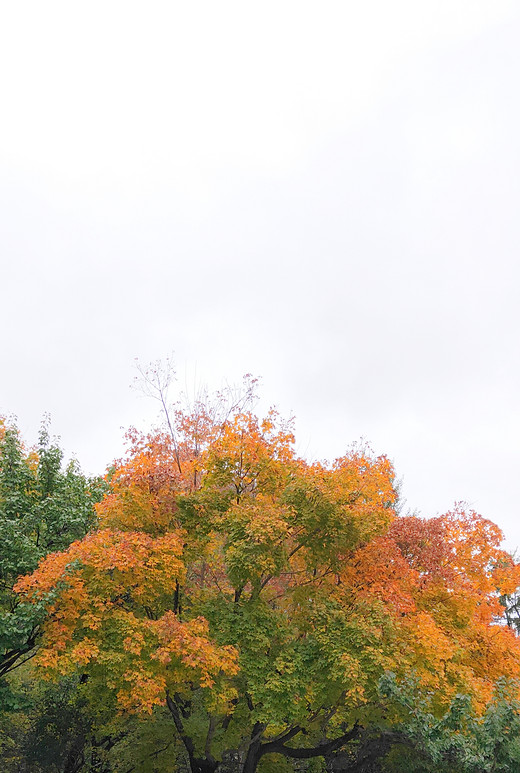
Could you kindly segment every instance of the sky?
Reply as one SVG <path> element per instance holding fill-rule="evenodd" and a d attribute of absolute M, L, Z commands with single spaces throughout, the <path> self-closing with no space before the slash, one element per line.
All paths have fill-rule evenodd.
<path fill-rule="evenodd" d="M 502 527 L 508 550 L 520 547 L 518 488 L 520 420 L 519 283 L 520 205 L 520 4 L 503 0 L 413 0 L 230 2 L 20 2 L 5 5 L 0 26 L 0 414 L 16 417 L 27 443 L 35 442 L 42 417 L 50 413 L 53 433 L 89 474 L 101 473 L 124 449 L 124 432 L 131 424 L 146 430 L 157 420 L 157 405 L 132 388 L 136 357 L 143 364 L 174 354 L 180 390 L 238 382 L 245 372 L 262 378 L 260 409 L 276 404 L 283 415 L 296 415 L 297 452 L 311 459 L 334 459 L 361 437 L 393 460 L 407 509 L 432 517 L 463 501 Z"/>

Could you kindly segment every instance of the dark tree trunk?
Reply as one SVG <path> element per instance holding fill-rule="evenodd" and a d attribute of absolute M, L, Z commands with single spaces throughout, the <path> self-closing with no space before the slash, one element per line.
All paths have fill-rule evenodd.
<path fill-rule="evenodd" d="M 259 762 L 261 757 L 261 747 L 260 742 L 256 742 L 250 746 L 243 765 L 242 769 L 240 773 L 255 773 Z"/>
<path fill-rule="evenodd" d="M 257 722 L 254 726 L 251 735 L 251 739 L 242 768 L 240 773 L 255 773 L 260 759 L 262 755 L 262 735 L 265 728 L 264 724 Z"/>

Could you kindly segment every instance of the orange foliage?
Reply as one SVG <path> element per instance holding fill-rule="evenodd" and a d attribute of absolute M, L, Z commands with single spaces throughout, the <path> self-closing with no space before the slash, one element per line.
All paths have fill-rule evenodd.
<path fill-rule="evenodd" d="M 415 517 L 396 517 L 392 466 L 388 459 L 356 448 L 329 466 L 295 458 L 291 426 L 282 424 L 273 410 L 263 422 L 250 413 L 236 412 L 221 423 L 199 407 L 196 414 L 176 415 L 176 436 L 131 434 L 128 458 L 116 463 L 110 477 L 111 491 L 97 507 L 101 529 L 62 553 L 47 556 L 35 574 L 20 580 L 16 589 L 30 600 L 47 599 L 49 612 L 38 663 L 52 675 L 80 668 L 101 669 L 123 709 L 149 711 L 170 692 L 186 694 L 195 687 L 212 691 L 212 701 L 228 701 L 244 683 L 252 696 L 260 695 L 267 682 L 281 691 L 286 673 L 289 697 L 299 690 L 306 700 L 288 700 L 294 710 L 331 701 L 339 722 L 354 705 L 369 704 L 384 668 L 403 676 L 415 671 L 424 689 L 436 691 L 439 705 L 446 705 L 456 692 L 471 692 L 477 705 L 485 706 L 500 675 L 520 676 L 520 645 L 509 630 L 494 623 L 501 610 L 499 597 L 520 585 L 520 569 L 500 547 L 501 532 L 494 524 L 463 508 L 428 521 Z M 278 661 L 268 676 L 243 671 L 251 628 L 228 625 L 226 637 L 215 622 L 221 613 L 232 617 L 247 606 L 264 610 L 280 638 Z M 300 688 L 292 682 L 290 657 L 312 640 L 324 663 L 298 675 Z M 258 657 L 267 659 L 274 648 L 268 636 Z M 260 642 L 266 638 L 262 630 L 254 631 Z"/>
<path fill-rule="evenodd" d="M 156 537 L 140 532 L 126 532 L 104 529 L 71 545 L 67 551 L 46 556 L 36 573 L 19 580 L 16 590 L 32 601 L 48 597 L 48 617 L 38 660 L 51 676 L 96 663 L 109 671 L 114 686 L 119 685 L 120 705 L 126 709 L 150 711 L 154 704 L 164 702 L 164 685 L 181 689 L 184 682 L 196 679 L 204 686 L 210 686 L 221 671 L 232 675 L 236 670 L 236 652 L 230 647 L 218 648 L 210 641 L 206 621 L 197 619 L 182 623 L 170 609 L 173 588 L 184 581 L 186 571 L 182 561 L 183 533 L 170 533 Z"/>

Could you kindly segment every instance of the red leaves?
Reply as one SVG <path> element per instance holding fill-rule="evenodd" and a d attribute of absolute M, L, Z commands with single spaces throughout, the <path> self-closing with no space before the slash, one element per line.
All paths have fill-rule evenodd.
<path fill-rule="evenodd" d="M 415 610 L 415 602 L 414 597 L 418 581 L 417 571 L 410 567 L 393 539 L 389 537 L 378 537 L 356 551 L 351 560 L 347 564 L 341 575 L 342 582 L 351 590 L 354 596 L 365 595 L 382 600 L 395 615 L 402 615 Z"/>
<path fill-rule="evenodd" d="M 451 561 L 451 547 L 448 541 L 447 526 L 443 518 L 432 518 L 428 520 L 414 516 L 395 519 L 389 528 L 389 534 L 395 541 L 409 566 L 415 570 L 424 586 L 435 579 L 452 580 L 454 571 Z"/>

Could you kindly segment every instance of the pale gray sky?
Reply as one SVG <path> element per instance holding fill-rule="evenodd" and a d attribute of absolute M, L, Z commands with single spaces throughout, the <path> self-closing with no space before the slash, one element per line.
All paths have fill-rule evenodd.
<path fill-rule="evenodd" d="M 51 412 L 54 431 L 88 472 L 99 472 L 122 451 L 122 427 L 150 424 L 156 408 L 129 389 L 135 356 L 145 363 L 175 350 L 181 380 L 236 381 L 247 371 L 263 377 L 263 400 L 296 415 L 300 451 L 321 458 L 338 456 L 361 435 L 393 459 L 409 506 L 431 516 L 464 499 L 503 528 L 511 550 L 520 544 L 518 481 L 520 462 L 519 382 L 520 112 L 520 5 L 503 0 L 288 2 L 23 2 L 4 6 L 0 18 L 0 242 L 2 268 L 0 413 L 15 413 L 28 440 L 34 441 L 42 414 Z"/>

